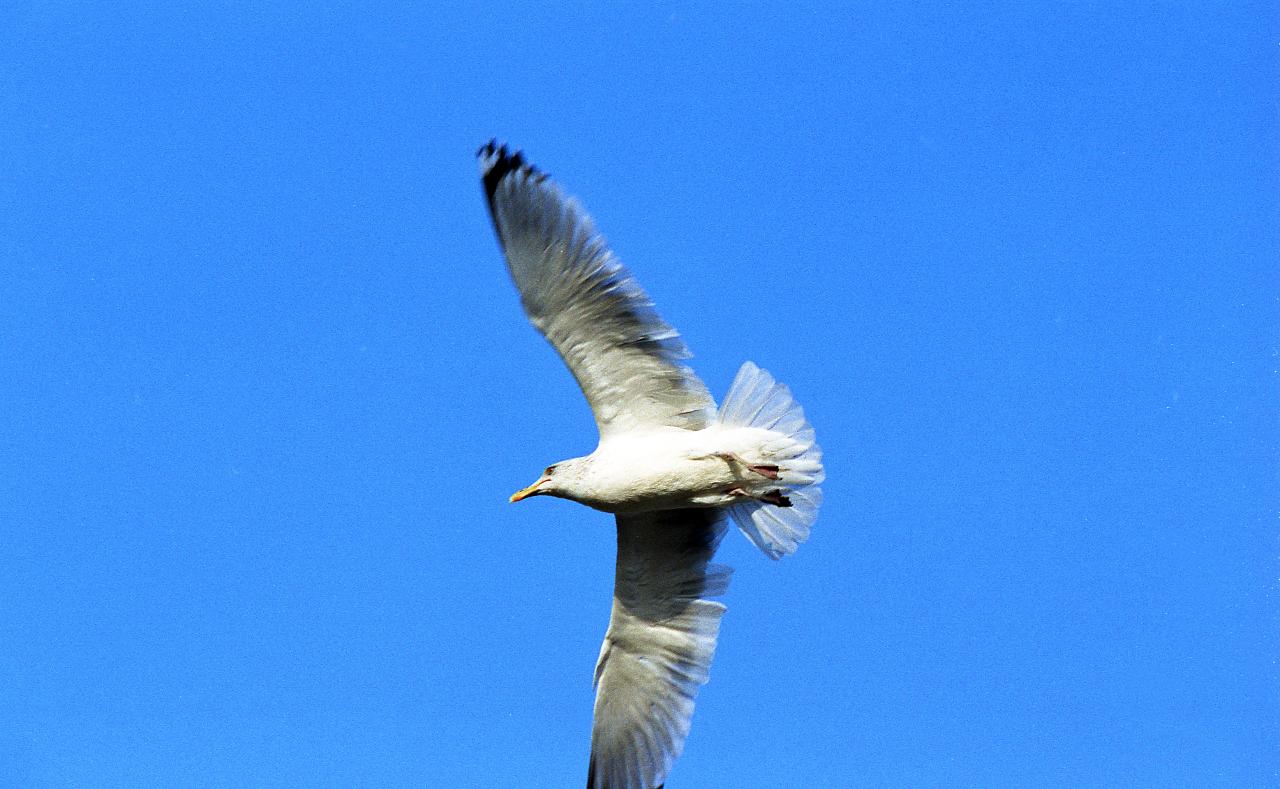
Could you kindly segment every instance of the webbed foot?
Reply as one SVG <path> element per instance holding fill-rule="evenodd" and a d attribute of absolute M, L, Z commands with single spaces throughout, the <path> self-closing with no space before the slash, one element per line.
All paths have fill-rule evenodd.
<path fill-rule="evenodd" d="M 747 462 L 735 453 L 731 452 L 721 452 L 716 455 L 724 460 L 739 464 L 752 472 L 771 480 L 775 480 L 779 479 L 780 466 L 772 464 L 751 464 Z"/>
<path fill-rule="evenodd" d="M 774 489 L 758 497 L 759 500 L 772 504 L 779 507 L 791 507 L 793 502 L 779 490 Z"/>

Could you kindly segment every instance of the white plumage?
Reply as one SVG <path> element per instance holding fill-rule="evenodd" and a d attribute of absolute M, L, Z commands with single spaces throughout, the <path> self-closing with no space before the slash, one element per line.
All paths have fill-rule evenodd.
<path fill-rule="evenodd" d="M 724 533 L 726 512 L 764 553 L 775 559 L 790 553 L 807 538 L 821 502 L 822 463 L 814 433 L 787 389 L 749 361 L 743 365 L 719 412 L 702 381 L 681 361 L 690 355 L 675 330 L 658 316 L 646 294 L 610 252 L 581 208 L 521 157 L 491 142 L 478 151 L 482 179 L 495 229 L 528 317 L 563 357 L 591 405 L 601 439 L 593 454 L 556 463 L 511 500 L 551 494 L 616 514 L 618 549 L 613 610 L 595 672 L 596 697 L 587 787 L 598 789 L 653 789 L 662 785 L 687 739 L 696 693 L 707 680 L 724 606 L 711 598 L 724 594 L 731 570 L 710 561 Z"/>

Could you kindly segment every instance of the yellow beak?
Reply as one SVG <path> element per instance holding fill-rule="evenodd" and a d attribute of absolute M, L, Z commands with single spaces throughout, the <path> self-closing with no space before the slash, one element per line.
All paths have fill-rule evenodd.
<path fill-rule="evenodd" d="M 547 477 L 543 477 L 531 485 L 517 492 L 510 497 L 509 502 L 514 503 L 520 501 L 536 494 L 539 486 L 547 481 Z"/>

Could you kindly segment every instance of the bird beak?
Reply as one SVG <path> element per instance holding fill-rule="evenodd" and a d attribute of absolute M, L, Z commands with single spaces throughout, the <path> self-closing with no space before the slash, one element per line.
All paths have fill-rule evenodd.
<path fill-rule="evenodd" d="M 543 476 L 533 484 L 517 492 L 510 497 L 509 502 L 514 503 L 538 494 L 538 487 L 548 480 L 547 476 Z"/>

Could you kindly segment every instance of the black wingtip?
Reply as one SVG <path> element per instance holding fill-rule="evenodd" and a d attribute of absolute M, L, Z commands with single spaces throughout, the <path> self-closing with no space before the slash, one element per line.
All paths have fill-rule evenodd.
<path fill-rule="evenodd" d="M 506 144 L 499 144 L 496 139 L 491 139 L 477 150 L 483 185 L 487 199 L 492 203 L 495 191 L 503 179 L 512 172 L 523 172 L 543 181 L 547 176 L 528 163 L 520 151 L 509 152 Z"/>

